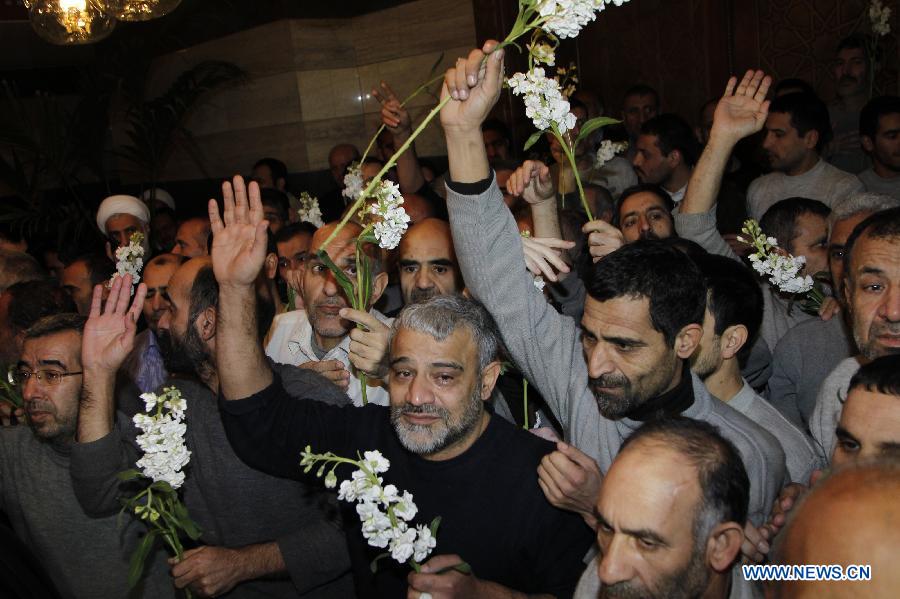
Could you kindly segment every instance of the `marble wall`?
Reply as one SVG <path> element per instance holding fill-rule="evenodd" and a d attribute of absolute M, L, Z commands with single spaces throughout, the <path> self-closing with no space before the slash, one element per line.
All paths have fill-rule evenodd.
<path fill-rule="evenodd" d="M 175 150 L 163 171 L 162 180 L 167 181 L 227 176 L 236 172 L 247 173 L 256 159 L 271 155 L 285 161 L 292 173 L 327 168 L 327 151 L 337 142 L 350 141 L 363 149 L 380 124 L 379 105 L 368 93 L 382 79 L 390 83 L 402 99 L 427 79 L 432 66 L 443 56 L 435 74 L 449 67 L 457 56 L 464 55 L 475 43 L 474 17 L 471 3 L 461 2 L 448 12 L 446 0 L 421 0 L 351 19 L 278 21 L 160 57 L 148 82 L 149 98 L 164 91 L 179 73 L 200 61 L 213 59 L 233 62 L 248 72 L 251 79 L 247 83 L 212 95 L 191 115 L 188 124 L 202 152 L 206 173 L 202 173 L 185 151 Z M 440 126 L 435 122 L 419 139 L 416 147 L 422 156 L 445 154 Z M 415 123 L 437 102 L 435 98 L 424 93 L 409 104 Z M 114 135 L 121 136 L 123 131 L 114 128 Z"/>

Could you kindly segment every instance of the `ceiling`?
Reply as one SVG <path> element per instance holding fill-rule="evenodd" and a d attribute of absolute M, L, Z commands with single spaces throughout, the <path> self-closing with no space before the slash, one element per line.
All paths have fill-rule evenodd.
<path fill-rule="evenodd" d="M 40 89 L 44 91 L 65 91 L 76 77 L 77 67 L 93 62 L 98 53 L 109 52 L 123 43 L 142 44 L 149 55 L 159 55 L 283 18 L 348 18 L 406 3 L 413 0 L 342 0 L 338 2 L 311 0 L 183 0 L 180 6 L 167 16 L 146 23 L 119 23 L 109 38 L 93 45 L 60 47 L 44 42 L 35 34 L 27 20 L 27 12 L 19 0 L 0 0 L 0 79 L 12 81 L 22 89 Z"/>

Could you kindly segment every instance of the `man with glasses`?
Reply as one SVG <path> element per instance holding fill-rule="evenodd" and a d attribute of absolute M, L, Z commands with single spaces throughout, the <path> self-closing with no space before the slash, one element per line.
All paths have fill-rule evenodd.
<path fill-rule="evenodd" d="M 16 534 L 37 556 L 55 586 L 68 597 L 173 597 L 173 590 L 168 581 L 163 555 L 149 562 L 143 583 L 133 595 L 129 595 L 128 576 L 130 556 L 137 546 L 143 526 L 134 520 L 120 531 L 115 514 L 102 518 L 89 518 L 80 508 L 73 489 L 69 469 L 82 393 L 81 338 L 85 320 L 77 314 L 65 313 L 42 318 L 25 332 L 22 354 L 11 375 L 23 395 L 29 427 L 0 427 L 0 509 L 6 513 Z M 103 576 L 97 576 L 98 566 L 102 566 Z"/>

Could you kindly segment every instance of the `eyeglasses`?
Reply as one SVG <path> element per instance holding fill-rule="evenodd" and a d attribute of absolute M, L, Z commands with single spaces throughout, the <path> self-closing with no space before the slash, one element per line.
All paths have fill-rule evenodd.
<path fill-rule="evenodd" d="M 53 370 L 40 370 L 31 372 L 23 369 L 12 370 L 8 373 L 10 381 L 16 385 L 24 386 L 31 377 L 35 377 L 39 381 L 46 382 L 47 385 L 54 386 L 60 384 L 65 377 L 73 376 L 82 374 L 82 372 L 61 372 Z"/>

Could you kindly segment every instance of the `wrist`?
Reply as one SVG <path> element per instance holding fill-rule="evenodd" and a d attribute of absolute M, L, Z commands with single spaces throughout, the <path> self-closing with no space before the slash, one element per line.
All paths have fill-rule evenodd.
<path fill-rule="evenodd" d="M 715 147 L 719 151 L 729 151 L 745 136 L 725 131 L 716 131 L 714 128 L 710 133 L 707 147 Z"/>
<path fill-rule="evenodd" d="M 441 123 L 448 141 L 452 139 L 461 138 L 463 139 L 475 136 L 482 140 L 482 136 L 480 123 L 475 125 L 469 124 L 460 125 L 458 124 L 450 125 Z"/>

